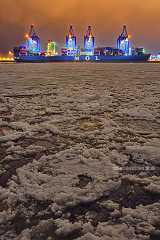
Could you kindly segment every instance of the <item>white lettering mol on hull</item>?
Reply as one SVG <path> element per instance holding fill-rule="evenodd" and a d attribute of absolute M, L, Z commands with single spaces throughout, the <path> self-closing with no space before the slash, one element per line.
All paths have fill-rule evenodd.
<path fill-rule="evenodd" d="M 75 56 L 75 61 L 79 61 L 81 59 L 77 56 Z"/>
<path fill-rule="evenodd" d="M 99 56 L 91 56 L 93 57 L 89 56 L 85 56 L 84 60 L 87 61 L 99 61 L 101 60 L 97 57 Z M 76 61 L 80 61 L 80 57 L 79 56 L 75 56 L 74 60 Z"/>
<path fill-rule="evenodd" d="M 95 60 L 98 61 L 99 61 L 101 60 L 97 57 L 99 56 L 95 56 Z"/>
<path fill-rule="evenodd" d="M 86 61 L 90 61 L 90 56 L 86 56 L 85 59 Z"/>
<path fill-rule="evenodd" d="M 99 56 L 91 56 L 93 57 L 89 56 L 86 56 L 85 59 L 87 61 L 99 61 L 101 60 L 97 57 Z"/>

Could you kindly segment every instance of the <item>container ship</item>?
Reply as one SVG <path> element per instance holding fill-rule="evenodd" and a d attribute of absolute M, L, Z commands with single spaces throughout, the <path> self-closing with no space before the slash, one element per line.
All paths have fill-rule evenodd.
<path fill-rule="evenodd" d="M 150 59 L 150 54 L 145 54 L 144 48 L 133 48 L 131 40 L 127 30 L 127 26 L 123 26 L 123 29 L 116 42 L 116 48 L 110 47 L 95 47 L 95 38 L 92 32 L 91 26 L 89 26 L 84 36 L 84 44 L 83 48 L 77 46 L 77 38 L 75 34 L 72 26 L 70 26 L 69 31 L 66 37 L 65 46 L 66 47 L 62 48 L 60 53 L 57 53 L 57 48 L 56 43 L 51 40 L 48 41 L 47 49 L 46 51 L 42 50 L 41 43 L 40 39 L 35 30 L 34 25 L 31 25 L 29 33 L 25 35 L 25 43 L 13 49 L 14 55 L 14 60 L 17 62 L 35 63 L 58 62 L 107 62 L 105 63 L 124 62 L 130 63 L 139 62 L 146 62 Z"/>

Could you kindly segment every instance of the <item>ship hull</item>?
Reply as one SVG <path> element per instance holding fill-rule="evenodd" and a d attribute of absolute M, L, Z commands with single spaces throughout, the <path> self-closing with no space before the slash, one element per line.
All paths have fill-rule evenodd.
<path fill-rule="evenodd" d="M 136 63 L 147 62 L 149 59 L 150 55 L 148 54 L 144 55 L 136 56 L 100 56 L 102 55 L 87 56 L 83 55 L 79 56 L 65 56 L 61 55 L 51 56 L 21 56 L 15 57 L 15 61 L 17 62 L 32 63 L 38 63 L 57 62 L 97 62 L 102 63 L 100 62 L 109 63 Z"/>

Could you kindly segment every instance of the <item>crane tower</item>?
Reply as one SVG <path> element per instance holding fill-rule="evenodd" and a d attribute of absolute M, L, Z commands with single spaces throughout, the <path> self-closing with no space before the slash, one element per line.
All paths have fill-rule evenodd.
<path fill-rule="evenodd" d="M 116 47 L 124 52 L 124 54 L 128 56 L 129 55 L 131 55 L 132 48 L 131 45 L 131 41 L 129 40 L 130 36 L 128 34 L 126 25 L 124 25 L 123 28 L 123 30 L 119 37 L 118 36 Z"/>
<path fill-rule="evenodd" d="M 33 24 L 32 26 L 31 24 L 30 29 L 28 34 L 26 34 L 26 47 L 29 52 L 35 54 L 37 54 L 41 52 L 41 45 L 39 36 L 36 34 L 35 29 Z"/>
<path fill-rule="evenodd" d="M 84 48 L 86 52 L 86 54 L 87 52 L 89 56 L 90 55 L 94 54 L 95 40 L 94 35 L 93 37 L 91 26 L 88 26 L 88 29 L 84 37 Z"/>
<path fill-rule="evenodd" d="M 75 50 L 77 46 L 77 42 L 76 37 L 74 33 L 72 25 L 71 25 L 69 29 L 69 32 L 67 36 L 66 37 L 66 48 L 69 50 Z"/>

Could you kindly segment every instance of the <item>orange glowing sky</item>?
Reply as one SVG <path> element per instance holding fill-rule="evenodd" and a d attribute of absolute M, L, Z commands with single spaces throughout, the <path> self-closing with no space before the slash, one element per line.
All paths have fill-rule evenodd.
<path fill-rule="evenodd" d="M 46 43 L 48 39 L 52 39 L 58 42 L 60 47 L 64 45 L 64 37 L 69 25 L 73 24 L 79 39 L 79 43 L 82 43 L 82 35 L 88 25 L 92 25 L 93 27 L 96 38 L 96 45 L 110 46 L 114 44 L 117 36 L 121 30 L 121 25 L 127 24 L 135 45 L 142 46 L 150 50 L 160 50 L 160 0 L 0 0 L 0 52 L 8 51 L 14 46 L 18 44 L 23 40 L 24 34 L 28 29 L 28 26 L 33 23 L 37 26 L 38 32 L 44 43 Z"/>

